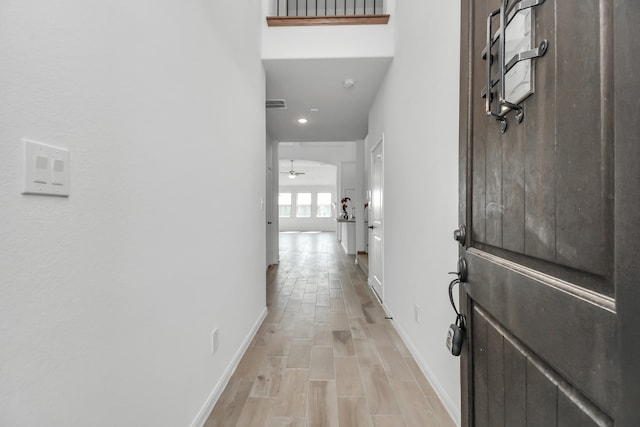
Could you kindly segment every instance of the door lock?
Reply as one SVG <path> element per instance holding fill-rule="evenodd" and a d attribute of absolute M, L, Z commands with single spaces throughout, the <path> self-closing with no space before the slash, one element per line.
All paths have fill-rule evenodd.
<path fill-rule="evenodd" d="M 462 353 L 463 342 L 465 338 L 466 320 L 464 315 L 457 308 L 453 295 L 453 289 L 455 285 L 466 281 L 467 277 L 467 265 L 465 259 L 461 257 L 458 261 L 457 272 L 451 273 L 459 276 L 449 284 L 448 292 L 451 305 L 456 315 L 456 318 L 455 322 L 451 324 L 447 332 L 446 343 L 447 348 L 453 356 L 458 356 Z"/>
<path fill-rule="evenodd" d="M 458 227 L 460 228 L 455 230 L 453 234 L 454 238 L 454 240 L 458 241 L 461 246 L 464 246 L 466 242 L 466 229 L 465 225 L 461 225 Z"/>

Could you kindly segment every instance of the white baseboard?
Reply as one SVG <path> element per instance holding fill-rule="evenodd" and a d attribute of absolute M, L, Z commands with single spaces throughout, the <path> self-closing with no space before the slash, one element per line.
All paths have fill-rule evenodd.
<path fill-rule="evenodd" d="M 429 368 L 419 352 L 401 326 L 393 319 L 393 315 L 384 303 L 382 306 L 388 317 L 392 318 L 391 322 L 405 344 L 414 358 L 418 366 L 421 370 L 443 404 L 444 404 L 445 408 L 458 427 L 461 427 L 461 411 L 459 407 L 444 390 L 441 384 L 433 373 Z"/>
<path fill-rule="evenodd" d="M 238 365 L 258 331 L 268 313 L 268 309 L 265 307 L 241 345 L 206 401 L 193 422 L 190 427 L 203 427 L 218 400 L 231 378 Z"/>

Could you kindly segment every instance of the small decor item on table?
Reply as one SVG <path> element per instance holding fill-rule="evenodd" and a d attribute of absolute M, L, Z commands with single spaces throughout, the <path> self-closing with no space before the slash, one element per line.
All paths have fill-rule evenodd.
<path fill-rule="evenodd" d="M 349 214 L 347 210 L 348 208 L 348 203 L 351 199 L 349 197 L 345 197 L 341 199 L 342 209 L 343 213 L 341 214 L 342 218 L 347 219 L 349 219 Z"/>

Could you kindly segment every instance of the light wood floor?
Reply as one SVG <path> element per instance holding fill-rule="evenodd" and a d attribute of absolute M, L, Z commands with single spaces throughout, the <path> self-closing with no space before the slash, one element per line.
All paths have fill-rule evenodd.
<path fill-rule="evenodd" d="M 364 271 L 365 275 L 368 275 L 368 266 L 369 264 L 368 253 L 358 253 L 357 256 L 358 266 Z"/>
<path fill-rule="evenodd" d="M 393 327 L 367 285 L 367 278 L 354 263 L 354 257 L 346 256 L 335 240 L 335 234 L 281 233 L 280 265 L 268 270 L 267 299 L 269 314 L 207 421 L 204 427 L 262 426 L 269 427 L 292 426 L 300 427 L 335 426 L 400 427 L 404 426 L 435 427 L 450 427 L 454 424 Z"/>

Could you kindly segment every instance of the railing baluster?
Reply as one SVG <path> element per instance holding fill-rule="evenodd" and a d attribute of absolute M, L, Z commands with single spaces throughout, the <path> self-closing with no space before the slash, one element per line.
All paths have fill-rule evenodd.
<path fill-rule="evenodd" d="M 300 0 L 295 0 L 295 8 L 289 0 L 271 0 L 276 2 L 276 16 L 295 16 L 299 17 L 306 16 L 331 16 L 329 9 L 330 5 L 330 0 L 323 0 L 311 0 L 311 5 L 309 5 L 309 0 L 303 0 L 304 4 L 300 4 Z M 355 0 L 351 4 L 350 0 L 343 0 L 341 5 L 342 11 L 338 12 L 339 0 L 334 0 L 333 6 L 334 8 L 334 16 L 371 16 L 380 13 L 384 13 L 384 8 L 385 0 Z M 353 7 L 353 12 L 349 14 L 349 7 Z M 306 8 L 302 14 L 302 7 Z M 372 7 L 370 12 L 369 7 Z"/>

